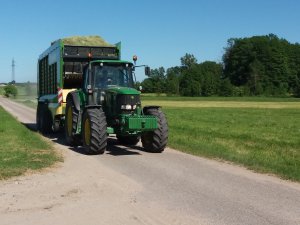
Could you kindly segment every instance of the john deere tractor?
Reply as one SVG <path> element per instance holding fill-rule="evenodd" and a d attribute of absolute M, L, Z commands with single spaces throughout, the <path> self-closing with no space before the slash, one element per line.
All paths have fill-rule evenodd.
<path fill-rule="evenodd" d="M 101 154 L 105 152 L 107 145 L 107 139 L 110 134 L 115 134 L 120 144 L 128 145 L 135 145 L 141 140 L 143 146 L 145 150 L 150 152 L 159 153 L 163 151 L 167 145 L 168 133 L 168 127 L 166 117 L 159 106 L 148 106 L 142 107 L 140 96 L 140 91 L 134 89 L 134 72 L 135 68 L 134 64 L 128 61 L 116 60 L 93 60 L 88 63 L 83 70 L 83 87 L 68 93 L 66 100 L 65 119 L 65 132 L 67 143 L 74 146 L 79 145 L 83 145 L 87 153 L 92 154 Z M 149 73 L 149 67 L 145 67 L 145 74 Z"/>

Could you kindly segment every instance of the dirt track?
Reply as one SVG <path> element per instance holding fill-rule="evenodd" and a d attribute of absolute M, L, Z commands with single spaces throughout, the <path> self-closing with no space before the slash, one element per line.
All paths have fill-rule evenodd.
<path fill-rule="evenodd" d="M 50 137 L 58 151 L 64 155 L 65 162 L 41 173 L 15 178 L 11 180 L 0 182 L 0 224 L 45 225 L 85 224 L 89 225 L 110 224 L 130 225 L 151 224 L 243 224 L 300 224 L 300 185 L 269 176 L 253 173 L 242 168 L 223 163 L 217 162 L 188 155 L 169 149 L 161 154 L 154 154 L 143 152 L 139 147 L 133 148 L 117 146 L 114 138 L 110 139 L 107 153 L 100 156 L 89 156 L 82 154 L 80 149 L 72 149 L 64 145 L 63 138 L 59 135 Z M 18 105 L 0 97 L 0 105 L 15 115 L 21 121 L 33 127 L 35 122 L 35 111 L 24 106 Z"/>

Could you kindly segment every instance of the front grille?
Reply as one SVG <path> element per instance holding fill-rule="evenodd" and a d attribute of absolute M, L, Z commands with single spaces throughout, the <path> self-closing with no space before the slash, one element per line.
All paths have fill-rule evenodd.
<path fill-rule="evenodd" d="M 140 103 L 140 95 L 118 95 L 117 98 L 117 106 L 125 105 L 129 104 L 127 105 L 139 105 Z"/>

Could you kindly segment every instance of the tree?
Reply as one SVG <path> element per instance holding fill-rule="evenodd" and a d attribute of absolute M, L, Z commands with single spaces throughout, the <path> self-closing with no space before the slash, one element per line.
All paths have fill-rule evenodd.
<path fill-rule="evenodd" d="M 224 76 L 229 79 L 232 84 L 238 87 L 244 87 L 249 90 L 250 95 L 285 95 L 295 90 L 295 83 L 296 75 L 299 70 L 299 56 L 300 52 L 298 44 L 291 44 L 287 41 L 279 38 L 274 34 L 270 34 L 265 36 L 256 36 L 248 38 L 233 38 L 228 40 L 228 44 L 223 57 L 224 67 Z"/>
<path fill-rule="evenodd" d="M 200 76 L 198 64 L 192 64 L 191 66 L 187 67 L 182 67 L 182 74 L 180 78 L 179 84 L 180 94 L 186 96 L 201 96 L 201 76 Z"/>
<path fill-rule="evenodd" d="M 184 96 L 192 96 L 190 97 L 200 96 L 201 94 L 201 84 L 191 76 L 187 73 L 185 74 L 184 74 L 180 82 L 180 94 Z"/>
<path fill-rule="evenodd" d="M 151 78 L 147 78 L 143 80 L 141 84 L 142 88 L 143 88 L 143 92 L 148 93 L 154 93 L 155 91 L 155 86 L 153 80 Z"/>
<path fill-rule="evenodd" d="M 193 54 L 190 54 L 186 53 L 185 56 L 181 57 L 181 65 L 185 67 L 189 68 L 193 65 L 197 64 L 197 60 Z"/>
<path fill-rule="evenodd" d="M 230 81 L 229 79 L 225 79 L 221 81 L 219 90 L 219 94 L 220 96 L 224 96 L 227 97 L 232 96 L 233 92 L 233 86 Z"/>
<path fill-rule="evenodd" d="M 170 67 L 172 68 L 168 68 L 166 74 L 166 93 L 170 95 L 175 94 L 175 95 L 179 95 L 180 94 L 179 85 L 180 79 L 182 75 L 182 68 L 180 67 Z"/>
<path fill-rule="evenodd" d="M 151 69 L 150 73 L 149 78 L 145 79 L 142 83 L 142 84 L 145 88 L 145 92 L 152 92 L 160 94 L 160 93 L 164 93 L 166 89 L 166 82 L 165 69 L 162 67 L 160 67 L 156 69 Z"/>
<path fill-rule="evenodd" d="M 208 96 L 217 95 L 222 75 L 222 65 L 215 62 L 210 61 L 206 61 L 198 65 L 198 67 L 200 79 L 200 83 L 202 84 L 201 89 L 201 95 L 204 96 Z"/>
<path fill-rule="evenodd" d="M 16 97 L 17 93 L 18 93 L 17 89 L 15 85 L 9 84 L 10 85 L 6 85 L 4 88 L 5 93 L 3 94 L 7 97 L 11 97 L 10 96 Z"/>
<path fill-rule="evenodd" d="M 256 36 L 244 38 L 233 38 L 229 39 L 225 51 L 222 64 L 208 61 L 198 63 L 194 55 L 187 53 L 181 58 L 181 66 L 171 67 L 166 70 L 162 67 L 152 70 L 150 76 L 142 82 L 146 92 L 155 92 L 160 93 L 164 92 L 170 95 L 199 96 L 211 96 L 215 95 L 228 96 L 255 96 L 259 95 L 274 96 L 280 96 L 287 95 L 300 97 L 300 43 L 292 44 L 285 40 L 278 38 L 275 34 L 271 34 L 264 36 Z"/>

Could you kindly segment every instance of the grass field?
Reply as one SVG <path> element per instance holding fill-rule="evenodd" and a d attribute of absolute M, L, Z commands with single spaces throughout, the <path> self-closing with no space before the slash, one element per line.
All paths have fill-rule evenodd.
<path fill-rule="evenodd" d="M 280 99 L 264 99 L 268 102 L 260 101 L 253 101 L 257 98 L 250 98 L 248 102 L 243 99 L 231 101 L 210 100 L 197 100 L 179 101 L 179 99 L 166 101 L 162 96 L 156 100 L 148 100 L 144 98 L 143 105 L 161 105 L 167 116 L 170 130 L 169 142 L 169 146 L 191 154 L 212 158 L 229 161 L 245 166 L 250 169 L 261 172 L 275 174 L 283 178 L 300 181 L 300 104 L 298 99 Z"/>
<path fill-rule="evenodd" d="M 37 85 L 33 83 L 32 82 L 29 86 L 25 86 L 28 85 L 25 83 L 23 84 L 17 84 L 16 87 L 18 91 L 18 93 L 16 97 L 10 97 L 10 99 L 16 102 L 23 104 L 32 108 L 36 108 L 37 104 L 37 94 L 36 96 L 37 90 Z M 1 96 L 4 95 L 4 87 L 0 87 L 0 94 Z"/>
<path fill-rule="evenodd" d="M 260 108 L 265 109 L 267 108 L 274 109 L 295 108 L 300 109 L 300 102 L 294 102 L 290 101 L 282 102 L 275 102 L 269 101 L 271 102 L 256 101 L 258 102 L 252 101 L 245 101 L 244 99 L 240 99 L 240 101 L 227 101 L 215 100 L 211 99 L 210 101 L 208 100 L 189 101 L 191 100 L 180 101 L 176 100 L 177 101 L 167 100 L 145 100 L 144 99 L 143 104 L 152 105 L 160 105 L 166 107 L 189 108 L 220 108 L 218 107 L 225 108 Z"/>
<path fill-rule="evenodd" d="M 26 88 L 26 84 L 22 85 L 18 85 L 16 86 L 18 90 L 18 94 L 16 97 L 11 99 L 17 102 L 25 105 L 35 109 L 37 105 L 37 97 L 36 92 L 37 94 L 37 89 L 36 84 L 32 84 L 28 87 L 30 87 L 30 90 L 27 86 Z"/>
<path fill-rule="evenodd" d="M 13 176 L 17 176 L 23 174 L 28 171 L 33 170 L 37 170 L 42 168 L 47 167 L 55 163 L 56 161 L 61 160 L 61 157 L 57 155 L 51 145 L 51 144 L 43 140 L 38 134 L 34 133 L 18 122 L 10 115 L 4 111 L 2 107 L 0 107 L 0 144 L 0 180 L 8 178 Z"/>
<path fill-rule="evenodd" d="M 4 87 L 0 86 L 0 95 L 2 96 L 4 93 Z"/>
<path fill-rule="evenodd" d="M 220 101 L 225 102 L 223 101 L 242 102 L 300 102 L 300 98 L 284 97 L 257 97 L 259 96 L 251 97 L 191 97 L 171 96 L 167 96 L 163 94 L 159 96 L 155 94 L 143 94 L 145 93 L 141 94 L 142 99 L 148 101 L 194 101 L 192 102 L 199 101 Z"/>

